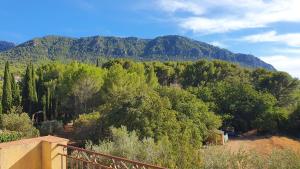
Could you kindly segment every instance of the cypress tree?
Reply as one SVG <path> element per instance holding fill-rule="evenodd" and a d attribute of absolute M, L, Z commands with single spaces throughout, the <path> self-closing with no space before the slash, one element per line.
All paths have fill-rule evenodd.
<path fill-rule="evenodd" d="M 30 82 L 31 80 L 31 67 L 28 65 L 26 69 L 26 71 L 25 75 L 23 79 L 22 98 L 22 104 L 24 112 L 31 113 L 31 106 L 30 97 L 31 87 L 32 87 Z"/>
<path fill-rule="evenodd" d="M 5 66 L 4 77 L 3 87 L 2 102 L 2 112 L 5 113 L 9 112 L 11 109 L 13 100 L 12 95 L 11 77 L 11 76 L 9 68 L 9 62 L 6 62 Z"/>
<path fill-rule="evenodd" d="M 38 106 L 39 110 L 43 110 L 43 106 L 44 106 L 42 97 L 45 95 L 45 88 L 43 83 L 44 83 L 43 73 L 41 69 L 39 72 L 39 78 L 37 82 L 37 92 L 38 102 Z"/>
<path fill-rule="evenodd" d="M 47 113 L 47 118 L 50 119 L 51 119 L 51 100 L 52 102 L 50 88 L 48 85 L 47 89 L 46 98 L 46 113 L 47 111 L 46 115 Z"/>
<path fill-rule="evenodd" d="M 23 81 L 22 100 L 22 102 L 23 108 L 25 112 L 29 113 L 30 117 L 36 110 L 37 102 L 37 98 L 36 85 L 34 68 L 32 64 L 30 64 L 29 66 L 28 64 L 26 71 Z"/>
<path fill-rule="evenodd" d="M 33 106 L 36 106 L 38 102 L 37 92 L 36 83 L 36 76 L 33 64 L 31 64 L 32 69 L 31 67 L 32 78 L 32 82 L 31 80 L 32 86 L 32 102 Z"/>
<path fill-rule="evenodd" d="M 41 102 L 43 113 L 43 120 L 46 121 L 47 119 L 47 106 L 46 95 L 43 95 L 41 98 Z"/>
<path fill-rule="evenodd" d="M 148 85 L 154 88 L 158 86 L 159 85 L 158 83 L 158 79 L 155 73 L 154 69 L 155 68 L 151 65 L 148 69 L 146 81 Z"/>
<path fill-rule="evenodd" d="M 97 58 L 96 63 L 96 67 L 97 67 L 101 66 L 99 64 L 99 58 Z"/>
<path fill-rule="evenodd" d="M 15 80 L 14 76 L 15 75 L 11 74 L 11 78 L 12 90 L 13 106 L 19 106 L 21 101 L 19 86 Z"/>

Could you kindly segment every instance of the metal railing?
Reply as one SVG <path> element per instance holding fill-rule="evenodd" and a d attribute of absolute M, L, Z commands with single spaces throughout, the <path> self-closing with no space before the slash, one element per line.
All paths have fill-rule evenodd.
<path fill-rule="evenodd" d="M 166 168 L 157 166 L 144 163 L 120 157 L 118 157 L 101 153 L 72 146 L 59 144 L 58 146 L 62 146 L 64 148 L 64 152 L 67 152 L 67 154 L 60 154 L 61 156 L 66 158 L 66 169 L 168 169 Z"/>

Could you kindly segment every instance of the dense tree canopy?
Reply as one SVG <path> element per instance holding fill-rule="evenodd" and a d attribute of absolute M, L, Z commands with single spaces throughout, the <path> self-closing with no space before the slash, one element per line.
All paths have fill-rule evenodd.
<path fill-rule="evenodd" d="M 65 123 L 75 119 L 76 132 L 81 140 L 90 140 L 104 144 L 106 140 L 112 138 L 111 127 L 126 129 L 124 137 L 138 139 L 135 144 L 145 144 L 140 140 L 149 139 L 153 141 L 153 145 L 157 146 L 164 142 L 169 144 L 171 162 L 165 164 L 175 168 L 192 168 L 198 165 L 199 160 L 194 155 L 214 130 L 234 128 L 237 133 L 241 133 L 256 129 L 262 133 L 283 133 L 297 135 L 300 126 L 299 115 L 300 96 L 299 81 L 286 73 L 276 71 L 272 72 L 261 69 L 246 69 L 233 64 L 216 60 L 211 61 L 205 60 L 194 62 L 160 62 L 156 61 L 140 62 L 124 59 L 116 59 L 94 65 L 76 62 L 64 63 L 56 62 L 35 66 L 29 63 L 23 75 L 21 83 L 15 81 L 7 65 L 3 85 L 2 103 L 4 112 L 20 105 L 30 118 L 38 111 L 44 112 L 44 120 L 61 120 Z M 133 131 L 135 136 L 125 135 Z M 22 89 L 22 97 L 17 93 Z M 109 143 L 115 146 L 120 146 L 116 143 Z"/>

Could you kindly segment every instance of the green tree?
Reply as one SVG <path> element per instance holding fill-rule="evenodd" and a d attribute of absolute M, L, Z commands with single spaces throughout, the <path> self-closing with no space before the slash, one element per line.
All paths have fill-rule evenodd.
<path fill-rule="evenodd" d="M 25 112 L 29 113 L 30 116 L 36 111 L 37 101 L 36 83 L 35 78 L 34 68 L 32 64 L 29 64 L 26 69 L 26 71 L 25 75 L 23 79 L 22 98 L 22 102 L 23 108 Z"/>
<path fill-rule="evenodd" d="M 12 90 L 13 106 L 20 106 L 21 102 L 21 97 L 20 93 L 19 84 L 17 83 L 13 74 L 11 74 L 11 78 Z"/>
<path fill-rule="evenodd" d="M 275 72 L 267 76 L 263 76 L 263 77 L 259 82 L 259 88 L 260 90 L 264 90 L 272 94 L 278 101 L 278 105 L 281 106 L 285 106 L 293 104 L 296 100 L 294 95 L 297 90 L 299 90 L 299 87 L 300 83 L 298 79 L 291 77 L 288 73 L 282 72 Z"/>
<path fill-rule="evenodd" d="M 202 88 L 204 87 L 200 86 L 198 92 L 193 91 L 198 97 L 203 99 L 203 100 L 211 105 L 212 110 L 223 117 L 223 127 L 234 127 L 236 131 L 240 132 L 244 132 L 252 129 L 258 126 L 253 124 L 258 117 L 264 116 L 268 113 L 275 113 L 275 106 L 277 102 L 276 98 L 270 94 L 266 92 L 262 92 L 256 91 L 252 85 L 238 81 L 222 81 L 215 84 L 210 84 L 209 86 Z"/>
<path fill-rule="evenodd" d="M 6 62 L 5 66 L 4 75 L 3 89 L 2 100 L 2 109 L 3 113 L 8 113 L 11 109 L 13 104 L 12 89 L 11 81 L 11 76 L 9 68 L 9 62 Z"/>
<path fill-rule="evenodd" d="M 147 75 L 146 79 L 147 83 L 150 87 L 154 88 L 158 87 L 159 83 L 158 84 L 158 79 L 155 73 L 154 68 L 152 65 L 150 65 L 147 70 Z"/>

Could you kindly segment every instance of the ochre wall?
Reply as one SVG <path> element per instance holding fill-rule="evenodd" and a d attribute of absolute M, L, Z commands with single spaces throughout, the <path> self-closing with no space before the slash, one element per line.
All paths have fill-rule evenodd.
<path fill-rule="evenodd" d="M 61 138 L 50 136 L 46 136 L 42 137 L 30 139 L 26 139 L 12 142 L 4 143 L 0 144 L 0 169 L 65 169 L 66 160 L 59 155 L 59 153 L 66 154 L 61 146 L 57 146 L 57 144 L 62 144 L 66 145 L 69 140 Z"/>

